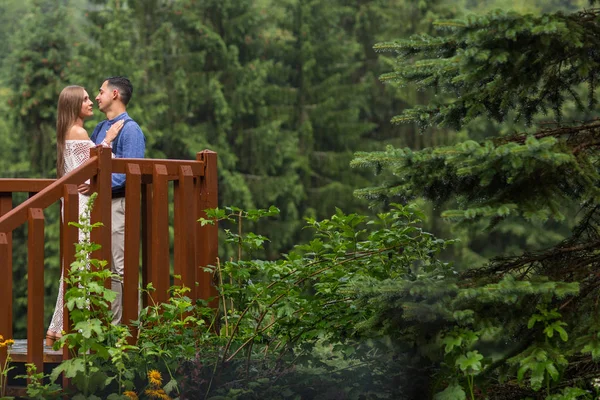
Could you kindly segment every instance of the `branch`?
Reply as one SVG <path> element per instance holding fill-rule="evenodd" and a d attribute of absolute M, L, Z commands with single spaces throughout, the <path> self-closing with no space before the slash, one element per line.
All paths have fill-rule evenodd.
<path fill-rule="evenodd" d="M 553 136 L 557 137 L 565 135 L 573 135 L 585 131 L 595 130 L 600 128 L 600 118 L 597 118 L 589 122 L 578 126 L 568 127 L 563 126 L 552 129 L 544 129 L 532 135 L 537 139 Z M 530 134 L 520 133 L 512 136 L 498 139 L 499 143 L 506 143 L 511 142 L 520 143 L 524 143 Z"/>

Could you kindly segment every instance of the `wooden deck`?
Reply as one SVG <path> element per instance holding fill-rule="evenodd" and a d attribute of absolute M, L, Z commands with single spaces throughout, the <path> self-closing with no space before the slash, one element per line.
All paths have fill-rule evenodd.
<path fill-rule="evenodd" d="M 27 339 L 16 339 L 14 344 L 10 352 L 12 362 L 21 363 L 27 363 Z M 62 360 L 62 350 L 54 350 L 50 347 L 47 347 L 44 342 L 43 355 L 43 363 L 60 363 Z"/>
<path fill-rule="evenodd" d="M 92 232 L 91 240 L 102 247 L 91 254 L 94 258 L 111 262 L 111 173 L 126 174 L 127 185 L 125 196 L 125 220 L 123 292 L 123 321 L 136 320 L 139 312 L 139 287 L 152 283 L 155 289 L 152 300 L 161 303 L 169 302 L 169 287 L 173 284 L 193 289 L 188 295 L 192 300 L 213 298 L 211 306 L 217 307 L 217 291 L 213 284 L 213 274 L 203 268 L 215 264 L 218 256 L 218 228 L 216 224 L 203 226 L 196 222 L 200 217 L 206 218 L 205 210 L 218 207 L 217 154 L 209 150 L 196 153 L 196 160 L 112 159 L 110 149 L 99 146 L 91 149 L 89 161 L 57 180 L 17 179 L 0 178 L 0 305 L 0 336 L 17 340 L 10 351 L 13 369 L 9 371 L 8 390 L 15 395 L 23 396 L 26 379 L 16 377 L 26 374 L 25 363 L 34 363 L 38 372 L 48 374 L 63 361 L 63 349 L 56 351 L 44 344 L 44 333 L 47 328 L 44 316 L 44 281 L 46 223 L 43 211 L 63 199 L 63 217 L 60 229 L 60 265 L 70 266 L 75 259 L 75 245 L 78 241 L 78 230 L 67 221 L 79 221 L 79 210 L 77 185 L 89 179 L 98 195 L 91 217 L 91 222 L 103 222 Z M 13 284 L 14 275 L 13 250 L 22 245 L 27 251 L 27 315 L 18 315 L 26 321 L 27 339 L 15 339 L 13 313 L 15 294 Z M 20 227 L 27 227 L 27 238 L 13 241 L 13 231 Z M 134 344 L 137 333 L 135 324 L 123 323 L 131 330 L 130 344 Z M 29 197 L 17 204 L 24 196 L 12 197 L 17 193 L 27 193 Z M 0 350 L 0 363 L 6 357 L 5 349 Z M 148 296 L 143 296 L 144 304 L 152 304 Z M 24 335 L 20 329 L 17 338 Z M 173 238 L 169 237 L 172 226 Z"/>
<path fill-rule="evenodd" d="M 15 339 L 15 342 L 10 352 L 12 370 L 8 374 L 8 384 L 6 388 L 6 395 L 14 397 L 17 399 L 26 398 L 27 392 L 27 383 L 25 379 L 16 377 L 22 375 L 26 375 L 27 351 L 27 339 Z M 52 371 L 52 369 L 62 361 L 62 349 L 56 351 L 51 348 L 43 345 L 43 372 L 48 376 Z M 61 385 L 62 380 L 58 379 L 56 383 Z M 48 378 L 45 378 L 44 382 L 48 382 Z"/>

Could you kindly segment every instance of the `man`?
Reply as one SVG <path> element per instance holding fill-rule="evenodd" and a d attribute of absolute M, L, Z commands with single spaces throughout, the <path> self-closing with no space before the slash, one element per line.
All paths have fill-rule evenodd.
<path fill-rule="evenodd" d="M 145 151 L 145 138 L 140 126 L 126 113 L 126 108 L 132 95 L 133 89 L 131 82 L 125 77 L 118 76 L 108 78 L 104 81 L 95 99 L 101 112 L 106 114 L 107 119 L 99 123 L 95 128 L 90 139 L 97 144 L 101 144 L 105 138 L 107 130 L 114 124 L 123 119 L 124 122 L 122 129 L 112 144 L 112 150 L 116 158 L 143 158 Z M 113 317 L 113 324 L 121 323 L 122 311 L 122 303 L 124 264 L 125 186 L 125 174 L 112 174 L 112 260 L 111 271 L 118 274 L 120 278 L 111 280 L 111 289 L 118 294 L 112 305 Z"/>

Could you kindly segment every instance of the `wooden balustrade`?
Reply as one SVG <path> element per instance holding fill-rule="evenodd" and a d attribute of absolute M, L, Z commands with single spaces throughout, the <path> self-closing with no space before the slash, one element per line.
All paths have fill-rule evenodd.
<path fill-rule="evenodd" d="M 91 216 L 92 222 L 102 221 L 103 226 L 92 230 L 92 241 L 103 246 L 91 256 L 111 263 L 111 173 L 126 173 L 125 214 L 125 262 L 123 282 L 123 323 L 130 327 L 133 343 L 137 334 L 129 322 L 137 319 L 140 279 L 140 250 L 142 285 L 152 283 L 156 290 L 153 295 L 154 301 L 167 302 L 168 290 L 172 283 L 190 287 L 192 300 L 216 297 L 211 274 L 204 271 L 202 267 L 215 264 L 218 248 L 217 229 L 215 225 L 200 226 L 195 220 L 205 215 L 203 209 L 217 207 L 217 153 L 206 150 L 198 154 L 195 160 L 112 159 L 108 149 L 97 147 L 91 150 L 90 159 L 77 169 L 59 179 L 0 179 L 0 303 L 4 309 L 0 316 L 0 334 L 7 338 L 13 338 L 13 247 L 12 232 L 21 225 L 28 224 L 28 238 L 27 362 L 35 363 L 39 371 L 43 370 L 44 354 L 43 341 L 48 322 L 44 317 L 44 286 L 44 210 L 62 199 L 64 204 L 60 238 L 60 258 L 66 275 L 75 257 L 75 244 L 78 240 L 78 229 L 69 225 L 69 221 L 78 221 L 79 211 L 77 186 L 89 179 L 92 187 L 98 194 Z M 174 238 L 173 255 L 174 265 L 170 266 L 169 237 L 169 186 L 173 183 L 174 214 L 173 221 Z M 31 193 L 30 197 L 17 206 L 13 206 L 13 194 L 17 192 Z M 65 306 L 64 330 L 69 331 L 68 312 Z M 172 281 L 172 273 L 180 277 Z M 64 349 L 63 360 L 69 356 Z M 6 355 L 0 351 L 0 361 Z"/>

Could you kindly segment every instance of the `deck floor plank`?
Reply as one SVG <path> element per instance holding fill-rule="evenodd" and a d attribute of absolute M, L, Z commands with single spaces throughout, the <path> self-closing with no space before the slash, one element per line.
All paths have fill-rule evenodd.
<path fill-rule="evenodd" d="M 27 363 L 27 339 L 15 339 L 15 342 L 10 352 L 10 355 L 13 362 L 22 363 Z M 62 360 L 62 350 L 54 350 L 50 347 L 46 346 L 44 342 L 44 349 L 43 363 L 60 363 Z"/>

